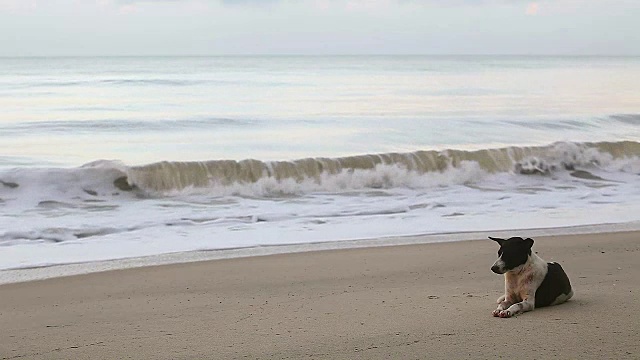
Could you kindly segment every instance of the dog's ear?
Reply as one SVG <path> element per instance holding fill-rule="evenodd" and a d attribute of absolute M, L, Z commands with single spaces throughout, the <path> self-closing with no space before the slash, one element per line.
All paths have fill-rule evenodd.
<path fill-rule="evenodd" d="M 507 240 L 503 239 L 489 236 L 488 238 L 499 243 L 499 245 L 503 246 L 501 245 Z"/>
<path fill-rule="evenodd" d="M 526 238 L 524 241 L 528 248 L 531 249 L 534 243 L 534 240 L 530 238 Z"/>

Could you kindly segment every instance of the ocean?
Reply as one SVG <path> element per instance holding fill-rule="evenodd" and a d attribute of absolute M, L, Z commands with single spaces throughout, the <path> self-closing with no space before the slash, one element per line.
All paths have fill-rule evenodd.
<path fill-rule="evenodd" d="M 528 235 L 544 229 L 545 234 L 640 229 L 640 57 L 412 56 L 225 56 L 221 57 L 118 57 L 0 58 L 0 264 L 1 282 L 18 281 L 31 269 L 42 277 L 65 273 L 59 265 L 82 264 L 77 273 L 106 268 L 158 263 L 154 258 L 180 262 L 202 253 L 224 257 L 242 248 L 248 255 L 266 252 L 361 246 L 375 239 L 389 239 L 385 244 L 402 243 L 403 237 L 420 235 L 420 242 L 467 239 L 470 232 L 491 232 L 497 236 Z"/>

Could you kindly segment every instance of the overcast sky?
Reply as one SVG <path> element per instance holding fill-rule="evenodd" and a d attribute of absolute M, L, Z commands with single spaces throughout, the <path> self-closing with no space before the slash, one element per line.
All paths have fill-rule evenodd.
<path fill-rule="evenodd" d="M 0 0 L 0 56 L 105 55 L 213 55 L 236 54 L 571 54 L 640 55 L 640 0 L 299 0 Z"/>

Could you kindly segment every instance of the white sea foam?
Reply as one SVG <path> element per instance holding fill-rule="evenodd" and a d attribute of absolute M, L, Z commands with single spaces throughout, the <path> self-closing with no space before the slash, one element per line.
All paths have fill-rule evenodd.
<path fill-rule="evenodd" d="M 523 175 L 517 172 L 517 160 L 509 171 L 489 171 L 478 162 L 460 159 L 461 153 L 450 152 L 447 168 L 441 171 L 408 170 L 403 164 L 380 164 L 368 169 L 345 169 L 299 180 L 265 175 L 250 183 L 239 182 L 221 185 L 211 181 L 205 188 L 187 187 L 160 192 L 131 185 L 131 189 L 119 189 L 113 182 L 131 173 L 130 168 L 118 162 L 102 161 L 71 169 L 19 169 L 0 173 L 3 215 L 0 219 L 0 269 L 27 268 L 148 256 L 178 252 L 305 244 L 425 234 L 441 234 L 499 230 L 613 224 L 625 227 L 640 220 L 640 189 L 637 185 L 640 161 L 636 156 L 617 156 L 580 145 L 555 145 L 548 147 L 555 155 L 546 157 L 548 163 L 566 163 L 537 175 Z"/>

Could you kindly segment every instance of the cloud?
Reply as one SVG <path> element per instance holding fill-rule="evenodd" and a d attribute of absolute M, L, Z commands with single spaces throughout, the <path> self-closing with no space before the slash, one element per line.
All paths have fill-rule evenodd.
<path fill-rule="evenodd" d="M 35 0 L 0 0 L 0 13 L 4 12 L 11 13 L 21 13 L 33 11 L 37 8 L 37 4 Z"/>
<path fill-rule="evenodd" d="M 394 3 L 400 5 L 406 4 L 421 5 L 441 5 L 445 6 L 458 5 L 480 5 L 511 4 L 526 3 L 531 0 L 294 0 L 200 0 L 205 2 L 218 3 L 230 6 L 241 6 L 246 5 L 251 6 L 281 3 L 286 3 L 295 4 L 306 3 L 313 6 L 320 2 L 324 6 L 334 5 L 341 6 L 359 6 L 374 7 L 387 6 Z M 197 0 L 97 0 L 98 2 L 103 1 L 112 1 L 119 4 L 148 3 L 185 3 Z M 12 0 L 17 2 L 18 0 Z"/>
<path fill-rule="evenodd" d="M 190 0 L 116 0 L 117 3 L 127 5 L 127 4 L 144 3 L 172 3 L 187 2 Z"/>
<path fill-rule="evenodd" d="M 274 3 L 281 2 L 281 0 L 220 0 L 220 2 L 224 5 L 259 5 L 270 4 Z"/>
<path fill-rule="evenodd" d="M 533 2 L 529 3 L 526 9 L 526 14 L 532 16 L 534 16 L 538 14 L 540 9 L 539 3 L 537 2 Z"/>
<path fill-rule="evenodd" d="M 131 5 L 142 4 L 146 5 L 161 4 L 188 4 L 193 3 L 216 4 L 220 4 L 224 6 L 266 6 L 286 2 L 286 0 L 97 0 L 100 1 L 106 1 L 114 3 L 118 5 Z"/>
<path fill-rule="evenodd" d="M 348 11 L 365 11 L 382 10 L 391 6 L 394 1 L 392 0 L 350 0 L 346 2 L 345 6 Z"/>

